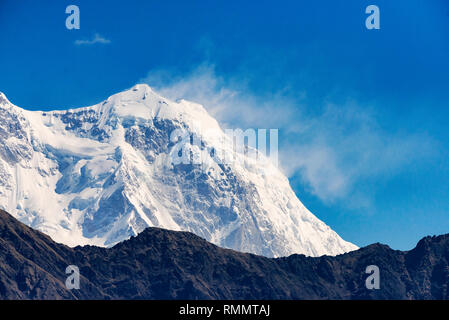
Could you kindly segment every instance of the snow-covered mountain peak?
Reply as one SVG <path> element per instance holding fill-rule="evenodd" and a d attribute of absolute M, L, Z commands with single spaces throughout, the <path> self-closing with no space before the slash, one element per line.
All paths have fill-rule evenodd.
<path fill-rule="evenodd" d="M 138 84 L 129 89 L 111 96 L 106 100 L 101 103 L 86 109 L 91 109 L 109 117 L 116 117 L 125 122 L 130 119 L 137 119 L 140 121 L 155 119 L 176 121 L 184 124 L 193 130 L 199 132 L 210 129 L 217 130 L 221 130 L 216 120 L 210 116 L 206 110 L 202 105 L 186 100 L 173 101 L 161 96 L 146 84 Z"/>
<path fill-rule="evenodd" d="M 12 104 L 10 102 L 7 98 L 3 92 L 0 92 L 0 105 L 8 105 Z"/>
<path fill-rule="evenodd" d="M 139 102 L 143 103 L 147 102 L 146 104 L 149 106 L 148 101 L 155 100 L 166 100 L 159 95 L 149 86 L 145 84 L 137 84 L 131 88 L 122 92 L 117 93 L 108 98 L 106 101 L 125 102 L 123 103 L 129 102 L 133 102 L 137 103 Z"/>
<path fill-rule="evenodd" d="M 6 109 L 0 115 L 0 208 L 10 212 L 23 222 L 48 234 L 56 240 L 72 246 L 88 244 L 110 246 L 139 233 L 148 226 L 191 231 L 221 246 L 269 256 L 280 256 L 297 253 L 315 256 L 325 254 L 333 255 L 356 249 L 354 245 L 345 241 L 304 207 L 292 190 L 286 177 L 276 167 L 267 174 L 267 163 L 251 162 L 249 167 L 237 162 L 223 162 L 217 154 L 231 152 L 230 140 L 221 129 L 217 121 L 209 115 L 203 106 L 186 100 L 172 101 L 161 96 L 148 86 L 139 84 L 126 91 L 113 95 L 97 105 L 63 111 L 27 111 L 11 105 L 4 95 L 0 96 L 0 104 Z M 177 130 L 200 139 L 200 144 L 192 144 L 189 138 L 184 145 L 172 137 Z M 187 152 L 195 160 L 199 154 L 203 162 L 176 162 L 177 154 Z"/>

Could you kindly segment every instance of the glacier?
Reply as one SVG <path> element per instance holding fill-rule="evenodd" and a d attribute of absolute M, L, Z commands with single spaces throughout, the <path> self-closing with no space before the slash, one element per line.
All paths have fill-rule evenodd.
<path fill-rule="evenodd" d="M 344 240 L 328 226 L 312 214 L 300 201 L 292 189 L 286 176 L 269 161 L 246 161 L 244 154 L 236 155 L 245 161 L 219 162 L 217 154 L 227 154 L 232 151 L 232 144 L 215 119 L 211 117 L 203 106 L 186 100 L 172 101 L 161 96 L 147 85 L 139 84 L 126 91 L 118 93 L 93 106 L 60 111 L 28 111 L 13 104 L 0 92 L 0 208 L 12 214 L 23 223 L 48 235 L 55 241 L 71 246 L 83 245 L 112 246 L 139 233 L 149 226 L 175 230 L 190 231 L 219 246 L 270 257 L 304 254 L 309 256 L 336 255 L 357 249 L 355 245 Z M 177 154 L 177 144 L 172 141 L 171 134 L 174 130 L 180 130 L 200 138 L 201 146 L 189 145 L 189 153 L 200 153 L 205 160 L 199 165 L 192 163 L 175 164 L 172 160 Z M 214 156 L 207 152 L 211 148 L 217 152 Z"/>

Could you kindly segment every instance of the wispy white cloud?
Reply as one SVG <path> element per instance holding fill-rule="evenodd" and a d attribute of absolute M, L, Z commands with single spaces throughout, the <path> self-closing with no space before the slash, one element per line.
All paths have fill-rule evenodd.
<path fill-rule="evenodd" d="M 327 202 L 342 199 L 348 200 L 348 206 L 369 206 L 371 200 L 367 194 L 360 193 L 357 189 L 357 185 L 361 182 L 376 179 L 388 179 L 409 169 L 434 156 L 437 148 L 438 142 L 424 134 L 416 133 L 402 133 L 396 130 L 387 130 L 383 129 L 377 116 L 369 108 L 352 101 L 342 105 L 329 104 L 322 113 L 316 116 L 301 119 L 306 129 L 300 131 L 297 135 L 300 141 L 290 139 L 282 151 L 284 156 L 281 158 L 287 174 L 292 175 L 299 172 L 304 182 L 308 184 L 312 192 Z M 295 128 L 290 136 L 295 136 Z"/>
<path fill-rule="evenodd" d="M 85 45 L 102 44 L 108 44 L 112 42 L 110 40 L 105 38 L 99 34 L 97 33 L 95 34 L 94 34 L 93 38 L 89 40 L 77 40 L 74 42 L 76 46 L 77 45 Z"/>
<path fill-rule="evenodd" d="M 242 78 L 225 79 L 216 75 L 213 65 L 207 64 L 202 64 L 190 73 L 186 75 L 177 75 L 168 70 L 158 70 L 150 72 L 147 76 L 139 81 L 146 83 L 157 90 L 160 94 L 173 100 L 180 99 L 187 99 L 204 105 L 210 114 L 217 118 L 223 126 L 227 127 L 254 128 L 264 127 L 277 128 L 281 125 L 286 125 L 292 118 L 293 114 L 297 112 L 291 102 L 284 97 L 281 92 L 272 94 L 268 97 L 263 97 L 254 95 L 249 92 L 246 87 L 246 79 Z"/>
<path fill-rule="evenodd" d="M 224 127 L 253 128 L 279 128 L 283 139 L 280 140 L 280 162 L 283 169 L 288 176 L 299 174 L 309 190 L 325 202 L 340 200 L 347 202 L 348 206 L 361 207 L 369 206 L 371 199 L 366 194 L 361 197 L 356 196 L 358 183 L 368 179 L 392 176 L 426 158 L 431 157 L 437 148 L 437 142 L 422 134 L 402 133 L 383 129 L 380 122 L 380 116 L 375 113 L 375 109 L 348 98 L 344 104 L 334 104 L 329 102 L 321 108 L 313 108 L 314 112 L 309 112 L 312 108 L 305 103 L 306 92 L 296 93 L 293 99 L 287 90 L 255 96 L 248 88 L 244 78 L 225 79 L 215 74 L 213 65 L 204 64 L 187 75 L 179 76 L 165 70 L 152 71 L 141 82 L 147 83 L 163 95 L 175 100 L 182 98 L 203 104 L 210 113 L 217 118 Z"/>

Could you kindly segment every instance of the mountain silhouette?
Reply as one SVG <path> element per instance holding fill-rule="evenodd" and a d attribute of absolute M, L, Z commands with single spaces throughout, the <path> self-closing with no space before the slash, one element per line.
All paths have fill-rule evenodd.
<path fill-rule="evenodd" d="M 0 212 L 0 299 L 7 299 L 449 299 L 449 235 L 423 238 L 413 250 L 403 252 L 390 249 L 387 245 L 375 244 L 338 256 L 307 257 L 303 255 L 293 255 L 281 258 L 269 258 L 218 247 L 189 232 L 171 231 L 158 228 L 148 228 L 137 236 L 109 248 L 89 246 L 72 248 L 55 242 L 48 236 L 23 224 L 4 211 Z M 64 284 L 68 276 L 65 271 L 69 265 L 76 265 L 80 271 L 80 289 L 68 290 Z M 365 282 L 370 275 L 365 272 L 368 265 L 378 265 L 380 273 L 380 289 L 366 289 Z"/>

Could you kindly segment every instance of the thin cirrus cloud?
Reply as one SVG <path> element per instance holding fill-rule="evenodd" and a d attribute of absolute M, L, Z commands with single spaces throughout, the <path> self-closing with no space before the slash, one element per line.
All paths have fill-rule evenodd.
<path fill-rule="evenodd" d="M 77 40 L 74 42 L 76 46 L 77 45 L 85 45 L 104 44 L 108 44 L 112 42 L 99 34 L 97 33 L 95 34 L 94 34 L 93 38 L 89 40 Z"/>
<path fill-rule="evenodd" d="M 188 74 L 180 76 L 166 70 L 159 70 L 151 72 L 141 81 L 155 88 L 160 94 L 174 100 L 182 98 L 200 103 L 226 128 L 278 128 L 280 132 L 280 160 L 281 168 L 288 177 L 299 175 L 308 189 L 325 203 L 341 200 L 350 208 L 368 208 L 373 200 L 366 195 L 357 195 L 357 185 L 364 182 L 397 174 L 411 166 L 433 157 L 438 143 L 427 136 L 410 132 L 406 134 L 383 129 L 378 116 L 373 109 L 348 98 L 344 105 L 326 101 L 321 111 L 310 114 L 306 104 L 286 94 L 288 90 L 264 96 L 254 95 L 245 85 L 245 78 L 224 79 L 216 74 L 213 65 L 203 64 Z M 297 96 L 307 96 L 304 91 Z"/>

